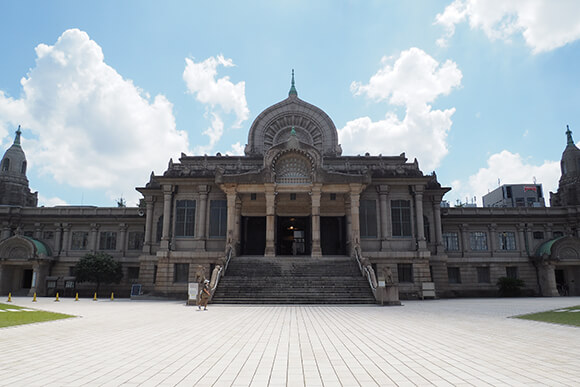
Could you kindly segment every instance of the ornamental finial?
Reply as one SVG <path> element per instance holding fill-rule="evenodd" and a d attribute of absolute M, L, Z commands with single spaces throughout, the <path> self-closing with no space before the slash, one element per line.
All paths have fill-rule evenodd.
<path fill-rule="evenodd" d="M 572 137 L 572 133 L 569 128 L 569 125 L 567 125 L 567 129 L 566 133 L 567 137 L 567 145 L 575 145 Z"/>
<path fill-rule="evenodd" d="M 14 145 L 20 145 L 21 143 L 20 136 L 21 138 L 21 133 L 22 133 L 20 128 L 22 127 L 19 125 L 17 130 L 16 133 L 15 139 L 14 141 Z"/>
<path fill-rule="evenodd" d="M 289 92 L 289 96 L 293 96 L 291 95 L 297 96 L 297 91 L 295 87 L 294 69 L 292 69 L 291 87 Z"/>

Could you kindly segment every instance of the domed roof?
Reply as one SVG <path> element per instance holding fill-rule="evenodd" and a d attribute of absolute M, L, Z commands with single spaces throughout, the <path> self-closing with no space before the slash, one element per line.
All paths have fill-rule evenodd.
<path fill-rule="evenodd" d="M 562 155 L 561 162 L 561 171 L 562 173 L 561 180 L 564 180 L 569 177 L 576 176 L 580 175 L 580 150 L 575 144 L 572 137 L 572 133 L 567 125 L 567 132 L 566 130 L 567 140 L 567 145 Z"/>
<path fill-rule="evenodd" d="M 25 155 L 20 143 L 20 135 L 21 137 L 20 125 L 16 133 L 15 139 L 12 145 L 5 153 L 0 164 L 0 174 L 26 178 L 26 173 L 27 163 Z"/>
<path fill-rule="evenodd" d="M 293 130 L 298 139 L 302 142 L 313 146 L 324 156 L 338 156 L 343 152 L 338 142 L 338 135 L 335 125 L 327 114 L 319 108 L 298 98 L 298 94 L 295 87 L 293 72 L 292 77 L 292 83 L 288 98 L 264 110 L 254 121 L 249 131 L 248 140 L 245 150 L 246 156 L 253 156 L 264 155 L 268 149 L 289 139 Z"/>

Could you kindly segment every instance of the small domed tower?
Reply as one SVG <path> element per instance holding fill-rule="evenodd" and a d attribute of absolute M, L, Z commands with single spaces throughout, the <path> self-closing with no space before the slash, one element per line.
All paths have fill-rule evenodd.
<path fill-rule="evenodd" d="M 562 155 L 561 162 L 561 177 L 560 179 L 557 193 L 551 193 L 550 202 L 552 207 L 563 206 L 580 205 L 580 149 L 575 144 L 572 137 L 572 133 L 567 125 L 567 145 Z"/>
<path fill-rule="evenodd" d="M 13 144 L 5 153 L 0 163 L 0 205 L 8 205 L 32 207 L 36 207 L 38 203 L 37 192 L 32 193 L 29 188 L 29 182 L 26 176 L 27 163 L 25 155 L 20 142 L 21 133 L 19 125 Z"/>

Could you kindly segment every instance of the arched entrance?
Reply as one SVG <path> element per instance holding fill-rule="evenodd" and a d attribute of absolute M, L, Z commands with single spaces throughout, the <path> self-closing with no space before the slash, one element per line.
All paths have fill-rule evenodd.
<path fill-rule="evenodd" d="M 36 291 L 40 295 L 44 295 L 44 281 L 49 270 L 50 263 L 52 259 L 50 251 L 46 245 L 40 241 L 29 237 L 15 235 L 0 242 L 0 278 L 0 294 L 4 294 L 11 293 L 15 295 L 31 295 Z"/>

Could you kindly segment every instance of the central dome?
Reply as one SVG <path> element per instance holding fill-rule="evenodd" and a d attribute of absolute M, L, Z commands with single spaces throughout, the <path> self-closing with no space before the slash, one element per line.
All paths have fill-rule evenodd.
<path fill-rule="evenodd" d="M 264 155 L 271 147 L 284 142 L 288 140 L 293 129 L 297 138 L 302 142 L 314 146 L 323 156 L 340 156 L 342 151 L 338 141 L 338 136 L 336 128 L 329 116 L 319 108 L 298 98 L 293 79 L 292 84 L 288 98 L 264 110 L 254 121 L 250 129 L 248 137 L 248 143 L 245 148 L 245 155 L 250 156 Z"/>

